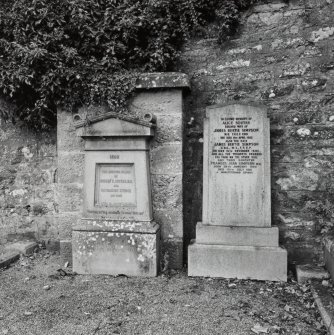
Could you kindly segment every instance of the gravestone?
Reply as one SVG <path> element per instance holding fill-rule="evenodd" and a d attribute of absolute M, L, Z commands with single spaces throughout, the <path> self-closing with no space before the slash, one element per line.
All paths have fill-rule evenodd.
<path fill-rule="evenodd" d="M 270 127 L 266 109 L 259 107 L 236 104 L 221 106 L 214 106 L 207 108 L 204 124 L 203 179 L 203 220 L 196 226 L 196 239 L 188 248 L 188 267 L 190 276 L 202 276 L 282 281 L 286 281 L 287 273 L 287 255 L 286 250 L 279 247 L 278 240 L 278 228 L 271 225 L 270 160 Z"/>
<path fill-rule="evenodd" d="M 151 195 L 149 159 L 149 140 L 154 134 L 155 125 L 153 116 L 148 115 L 148 120 L 122 116 L 109 112 L 91 119 L 88 125 L 85 121 L 77 121 L 78 135 L 85 139 L 85 162 L 83 214 L 80 224 L 74 227 L 72 236 L 73 256 L 73 268 L 75 272 L 82 274 L 108 274 L 115 275 L 122 274 L 130 276 L 156 276 L 158 271 L 160 228 L 153 220 Z"/>

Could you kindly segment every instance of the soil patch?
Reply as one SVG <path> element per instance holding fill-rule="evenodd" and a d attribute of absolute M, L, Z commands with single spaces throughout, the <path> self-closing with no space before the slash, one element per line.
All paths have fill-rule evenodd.
<path fill-rule="evenodd" d="M 59 256 L 42 252 L 31 258 L 23 256 L 20 261 L 8 269 L 0 272 L 0 334 L 37 335 L 76 334 L 80 335 L 93 334 L 152 334 L 156 335 L 177 334 L 226 334 L 230 335 L 253 334 L 292 334 L 306 335 L 327 334 L 313 301 L 311 289 L 306 285 L 300 285 L 295 282 L 285 283 L 276 283 L 256 281 L 201 278 L 189 278 L 185 271 L 162 275 L 156 278 L 130 278 L 124 277 L 73 275 L 69 267 L 57 272 L 63 264 Z"/>

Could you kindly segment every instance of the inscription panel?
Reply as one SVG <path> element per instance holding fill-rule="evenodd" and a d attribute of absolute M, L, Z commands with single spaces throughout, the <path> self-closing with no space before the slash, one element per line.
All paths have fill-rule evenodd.
<path fill-rule="evenodd" d="M 135 179 L 134 164 L 96 164 L 96 172 L 95 195 L 95 200 L 94 207 L 117 207 L 124 206 L 128 207 L 131 206 L 136 207 L 136 198 Z"/>
<path fill-rule="evenodd" d="M 100 151 L 86 151 L 85 158 L 85 176 L 83 214 L 85 217 L 102 219 L 106 218 L 112 220 L 121 220 L 148 221 L 152 220 L 151 192 L 149 174 L 149 156 L 147 151 L 141 150 L 130 151 L 112 150 Z"/>
<path fill-rule="evenodd" d="M 259 131 L 260 129 L 258 124 L 254 121 L 253 117 L 223 117 L 220 117 L 220 121 L 219 127 L 212 129 L 212 142 L 209 155 L 210 163 L 215 169 L 217 173 L 238 174 L 254 174 L 261 167 L 262 163 L 261 157 L 263 154 L 263 147 L 260 147 Z"/>
<path fill-rule="evenodd" d="M 269 122 L 265 110 L 255 107 L 239 105 L 231 105 L 217 108 L 208 109 L 205 125 L 204 143 L 205 147 L 204 182 L 209 183 L 204 189 L 203 221 L 214 225 L 237 226 L 270 226 L 269 212 L 270 208 L 269 133 Z"/>

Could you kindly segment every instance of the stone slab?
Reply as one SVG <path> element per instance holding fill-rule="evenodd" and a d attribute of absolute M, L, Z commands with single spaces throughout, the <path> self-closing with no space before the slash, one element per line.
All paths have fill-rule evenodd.
<path fill-rule="evenodd" d="M 296 268 L 296 274 L 298 283 L 302 284 L 303 283 L 307 282 L 309 280 L 316 279 L 320 280 L 323 279 L 327 279 L 330 277 L 328 272 L 322 267 L 312 265 L 308 264 L 303 264 L 305 265 L 297 265 Z"/>
<path fill-rule="evenodd" d="M 159 268 L 159 251 L 160 229 L 157 233 L 152 234 L 133 232 L 127 232 L 83 231 L 73 231 L 72 239 L 73 251 L 73 271 L 82 274 L 101 274 L 118 275 L 123 274 L 129 276 L 139 276 L 150 277 L 157 276 Z"/>
<path fill-rule="evenodd" d="M 161 73 L 147 73 L 143 74 L 137 79 L 136 86 L 137 89 L 155 89 L 159 88 L 163 89 L 174 88 L 178 88 L 183 89 L 190 88 L 190 83 L 189 78 L 186 74 L 175 72 L 163 72 Z"/>
<path fill-rule="evenodd" d="M 210 245 L 194 243 L 189 246 L 188 251 L 188 276 L 218 277 L 227 278 L 249 279 L 278 281 L 287 281 L 287 251 L 279 247 L 268 247 L 236 246 Z"/>
<path fill-rule="evenodd" d="M 17 242 L 10 244 L 5 247 L 5 250 L 10 251 L 16 251 L 26 256 L 33 254 L 35 249 L 38 248 L 38 244 L 35 242 Z"/>
<path fill-rule="evenodd" d="M 150 123 L 145 121 L 133 119 L 133 118 L 109 112 L 99 116 L 91 117 L 88 124 L 86 120 L 77 122 L 75 126 L 78 128 L 77 132 L 77 136 L 91 138 L 112 137 L 123 136 L 130 137 L 134 137 L 153 136 L 154 132 L 155 124 Z"/>
<path fill-rule="evenodd" d="M 117 138 L 116 136 L 112 141 L 102 140 L 100 138 L 92 139 L 88 140 L 90 141 L 85 141 L 85 151 L 95 151 L 114 150 L 137 151 L 149 151 L 149 143 L 143 138 L 135 138 L 131 137 L 121 138 L 123 137 Z"/>
<path fill-rule="evenodd" d="M 149 156 L 147 151 L 86 151 L 85 156 L 85 173 L 84 196 L 84 209 L 83 216 L 93 218 L 107 218 L 117 220 L 146 221 L 152 220 L 151 191 L 149 172 Z"/>
<path fill-rule="evenodd" d="M 94 232 L 92 231 L 116 232 L 120 232 L 124 233 L 126 232 L 131 233 L 135 232 L 138 233 L 153 234 L 157 233 L 160 228 L 156 222 L 152 221 L 133 221 L 119 220 L 97 219 L 83 218 L 80 220 L 80 224 L 74 226 L 73 229 L 75 231 L 87 231 Z"/>
<path fill-rule="evenodd" d="M 16 251 L 9 251 L 4 254 L 0 255 L 0 269 L 5 268 L 6 268 L 12 263 L 16 261 L 20 258 L 20 253 Z"/>
<path fill-rule="evenodd" d="M 207 108 L 204 124 L 203 180 L 203 222 L 214 225 L 237 226 L 246 226 L 271 227 L 270 178 L 269 120 L 267 116 L 267 110 L 262 107 L 237 104 L 211 106 Z"/>
<path fill-rule="evenodd" d="M 196 242 L 202 244 L 218 244 L 222 245 L 245 246 L 263 246 L 278 247 L 279 236 L 279 232 L 278 227 L 265 227 L 267 228 L 257 227 L 224 226 L 206 225 L 199 222 L 196 227 Z"/>

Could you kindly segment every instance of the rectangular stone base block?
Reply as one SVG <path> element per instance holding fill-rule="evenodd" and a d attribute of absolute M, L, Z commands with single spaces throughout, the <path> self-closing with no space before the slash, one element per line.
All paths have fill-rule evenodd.
<path fill-rule="evenodd" d="M 279 247 L 264 247 L 242 246 L 211 245 L 194 243 L 189 246 L 188 253 L 188 276 L 195 276 L 230 278 L 263 280 L 278 281 L 287 281 L 287 251 Z"/>
<path fill-rule="evenodd" d="M 73 271 L 82 274 L 100 274 L 136 276 L 157 276 L 159 268 L 159 251 L 160 229 L 154 233 L 132 232 L 125 232 L 119 231 L 115 232 L 107 231 L 73 231 L 72 239 L 73 251 Z"/>
<path fill-rule="evenodd" d="M 235 226 L 228 226 L 208 225 L 198 222 L 196 228 L 196 243 L 203 244 L 212 244 L 248 246 L 255 246 L 278 247 L 279 243 L 279 234 L 278 227 L 257 227 Z"/>

